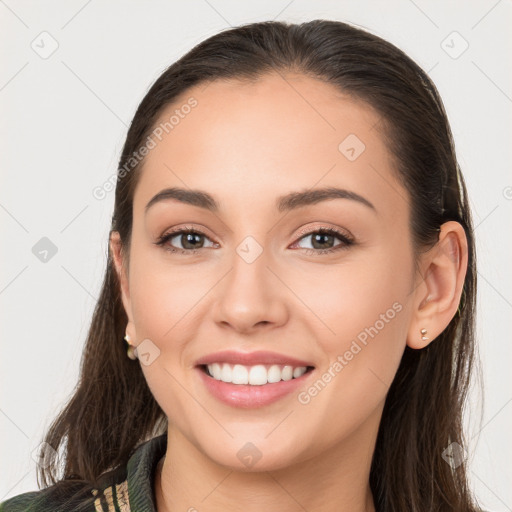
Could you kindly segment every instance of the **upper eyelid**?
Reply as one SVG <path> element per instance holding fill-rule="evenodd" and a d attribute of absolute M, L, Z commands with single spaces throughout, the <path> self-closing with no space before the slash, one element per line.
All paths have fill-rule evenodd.
<path fill-rule="evenodd" d="M 347 229 L 332 226 L 328 224 L 324 224 L 316 227 L 300 229 L 302 230 L 294 235 L 300 239 L 300 238 L 316 233 L 320 231 L 332 231 L 336 233 L 341 236 L 352 239 L 353 237 Z"/>

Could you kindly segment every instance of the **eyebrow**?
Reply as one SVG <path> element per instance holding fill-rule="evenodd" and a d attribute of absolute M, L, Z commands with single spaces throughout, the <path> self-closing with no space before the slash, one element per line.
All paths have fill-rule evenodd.
<path fill-rule="evenodd" d="M 354 192 L 344 189 L 333 187 L 320 188 L 294 192 L 278 197 L 276 201 L 276 207 L 279 212 L 289 211 L 321 202 L 326 200 L 335 199 L 346 199 L 355 201 L 366 206 L 376 212 L 376 208 L 369 200 Z M 218 212 L 220 208 L 218 202 L 210 194 L 204 191 L 174 187 L 161 190 L 148 202 L 145 208 L 145 213 L 156 203 L 173 199 L 180 202 L 205 209 L 214 212 Z"/>

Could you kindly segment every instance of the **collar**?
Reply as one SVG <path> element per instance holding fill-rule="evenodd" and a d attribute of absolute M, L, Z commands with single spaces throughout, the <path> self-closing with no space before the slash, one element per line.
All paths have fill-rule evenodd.
<path fill-rule="evenodd" d="M 156 502 L 154 492 L 154 477 L 158 463 L 165 454 L 167 445 L 167 434 L 163 434 L 144 443 L 138 447 L 128 462 L 127 467 L 127 483 L 130 507 L 133 512 L 156 512 Z"/>
<path fill-rule="evenodd" d="M 165 454 L 167 445 L 167 432 L 139 445 L 130 458 L 122 473 L 117 472 L 113 479 L 109 483 L 107 487 L 100 486 L 104 490 L 99 495 L 97 488 L 92 492 L 97 498 L 94 503 L 96 512 L 105 512 L 105 508 L 101 504 L 106 502 L 108 512 L 157 512 L 154 490 L 154 479 L 158 463 Z"/>

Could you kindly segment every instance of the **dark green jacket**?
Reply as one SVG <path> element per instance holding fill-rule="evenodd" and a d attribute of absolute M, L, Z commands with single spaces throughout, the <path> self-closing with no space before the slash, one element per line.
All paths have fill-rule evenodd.
<path fill-rule="evenodd" d="M 156 466 L 165 453 L 167 444 L 167 435 L 163 434 L 148 441 L 137 447 L 126 466 L 111 473 L 104 481 L 99 489 L 89 489 L 90 497 L 62 505 L 62 497 L 58 497 L 52 491 L 55 486 L 40 490 L 23 493 L 0 503 L 0 512 L 53 512 L 58 511 L 65 512 L 156 512 L 153 484 Z"/>

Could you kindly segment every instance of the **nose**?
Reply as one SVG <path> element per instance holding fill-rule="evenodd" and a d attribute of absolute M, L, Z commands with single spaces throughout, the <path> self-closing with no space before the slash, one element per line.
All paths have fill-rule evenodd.
<path fill-rule="evenodd" d="M 264 329 L 266 330 L 281 326 L 287 321 L 289 313 L 287 304 L 291 303 L 288 290 L 278 276 L 268 251 L 263 250 L 256 259 L 246 258 L 243 252 L 234 254 L 232 261 L 232 267 L 217 288 L 214 307 L 214 318 L 216 323 L 224 329 L 229 328 L 240 333 L 249 334 Z"/>

